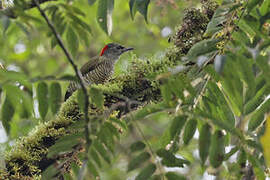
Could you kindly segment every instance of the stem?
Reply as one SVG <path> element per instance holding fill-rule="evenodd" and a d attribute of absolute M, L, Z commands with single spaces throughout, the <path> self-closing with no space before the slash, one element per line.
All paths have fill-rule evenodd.
<path fill-rule="evenodd" d="M 88 160 L 88 151 L 91 144 L 91 140 L 89 134 L 90 134 L 88 126 L 90 120 L 88 115 L 89 97 L 87 93 L 87 90 L 81 73 L 78 69 L 72 57 L 64 45 L 64 44 L 60 36 L 57 32 L 54 26 L 45 13 L 41 8 L 39 4 L 38 0 L 34 0 L 34 2 L 40 13 L 46 21 L 49 27 L 55 36 L 57 41 L 59 45 L 63 51 L 67 58 L 67 59 L 72 66 L 75 72 L 77 78 L 84 94 L 85 98 L 84 110 L 85 126 L 84 125 L 85 131 L 85 140 L 86 138 L 85 153 L 84 162 L 87 162 Z M 85 168 L 85 166 L 82 166 L 82 168 Z"/>

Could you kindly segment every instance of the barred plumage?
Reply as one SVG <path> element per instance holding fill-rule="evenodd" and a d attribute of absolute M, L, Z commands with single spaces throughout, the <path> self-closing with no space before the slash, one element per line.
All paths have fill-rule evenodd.
<path fill-rule="evenodd" d="M 112 75 L 114 71 L 114 65 L 119 58 L 121 54 L 130 50 L 133 50 L 133 48 L 126 48 L 118 44 L 114 43 L 110 43 L 103 48 L 100 54 L 100 56 L 88 62 L 84 65 L 82 67 L 80 70 L 83 77 L 84 83 L 88 84 L 86 85 L 91 85 L 92 83 L 97 84 L 102 84 L 108 80 Z M 76 90 L 81 87 L 80 86 L 78 82 L 71 82 L 68 87 L 67 91 L 65 95 L 65 100 L 69 98 L 72 94 Z"/>

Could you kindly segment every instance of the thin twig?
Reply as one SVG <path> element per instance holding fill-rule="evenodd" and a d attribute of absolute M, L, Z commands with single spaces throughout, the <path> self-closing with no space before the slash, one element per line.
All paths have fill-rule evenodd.
<path fill-rule="evenodd" d="M 91 144 L 91 140 L 89 134 L 90 134 L 88 126 L 90 120 L 89 119 L 88 112 L 89 100 L 89 96 L 88 96 L 86 87 L 80 71 L 78 69 L 72 57 L 64 45 L 62 40 L 60 36 L 57 32 L 54 26 L 49 19 L 45 13 L 41 8 L 38 1 L 36 0 L 34 0 L 35 3 L 40 13 L 46 21 L 49 27 L 55 36 L 57 41 L 59 45 L 63 51 L 67 58 L 67 59 L 72 66 L 78 79 L 80 85 L 82 89 L 85 99 L 84 109 L 85 127 L 85 136 L 86 142 L 84 163 L 88 161 L 88 151 Z M 83 165 L 82 168 L 84 168 L 87 166 Z M 82 169 L 81 171 L 83 172 L 84 170 Z"/>

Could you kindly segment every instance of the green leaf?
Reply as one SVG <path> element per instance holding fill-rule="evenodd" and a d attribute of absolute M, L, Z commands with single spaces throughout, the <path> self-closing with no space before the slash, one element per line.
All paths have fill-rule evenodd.
<path fill-rule="evenodd" d="M 111 121 L 120 126 L 121 128 L 126 129 L 127 129 L 127 126 L 124 120 L 119 119 L 112 117 L 110 117 L 109 121 Z"/>
<path fill-rule="evenodd" d="M 175 138 L 174 137 L 179 135 L 180 134 L 183 127 L 187 119 L 187 116 L 183 115 L 179 115 L 181 116 L 178 116 L 174 118 L 172 123 L 170 127 L 170 131 L 171 139 Z"/>
<path fill-rule="evenodd" d="M 163 99 L 168 105 L 171 100 L 172 98 L 172 93 L 170 88 L 168 88 L 168 85 L 163 85 L 160 87 L 162 98 L 163 96 Z"/>
<path fill-rule="evenodd" d="M 260 104 L 260 108 L 255 111 L 251 117 L 251 118 L 248 125 L 248 129 L 249 131 L 253 131 L 260 126 L 264 119 L 264 114 L 268 112 L 269 112 L 270 108 L 270 98 L 267 98 L 269 99 L 265 100 L 261 106 Z"/>
<path fill-rule="evenodd" d="M 57 113 L 60 107 L 61 103 L 62 94 L 61 93 L 61 87 L 59 83 L 57 82 L 53 82 L 50 86 L 49 96 L 50 98 L 50 105 L 52 113 L 55 114 Z"/>
<path fill-rule="evenodd" d="M 96 105 L 96 107 L 101 108 L 99 109 L 103 109 L 104 101 L 104 96 L 101 90 L 93 87 L 91 87 L 89 91 L 89 95 L 92 103 Z"/>
<path fill-rule="evenodd" d="M 184 134 L 183 133 L 183 138 L 184 144 L 186 144 L 187 145 L 190 141 L 194 135 L 197 127 L 197 121 L 194 119 L 192 119 L 188 121 L 185 127 Z"/>
<path fill-rule="evenodd" d="M 99 133 L 98 132 L 98 136 L 101 141 L 106 147 L 107 148 L 113 153 L 114 153 L 114 141 L 112 133 L 107 128 L 103 126 Z"/>
<path fill-rule="evenodd" d="M 112 14 L 114 6 L 114 0 L 99 0 L 98 6 L 97 17 L 97 21 L 99 25 L 102 29 L 105 32 L 109 35 L 111 35 L 112 29 Z"/>
<path fill-rule="evenodd" d="M 257 91 L 256 95 L 246 103 L 244 107 L 244 111 L 245 115 L 246 115 L 254 111 L 264 100 L 267 95 L 267 94 L 270 90 L 270 88 L 267 84 L 265 85 L 261 88 L 261 89 Z"/>
<path fill-rule="evenodd" d="M 69 27 L 66 33 L 67 47 L 68 45 L 69 50 L 70 50 L 72 55 L 75 57 L 79 47 L 79 43 L 77 35 L 71 27 Z"/>
<path fill-rule="evenodd" d="M 77 97 L 78 103 L 81 111 L 84 112 L 85 103 L 86 99 L 85 95 L 82 89 L 81 88 L 78 90 Z"/>
<path fill-rule="evenodd" d="M 156 169 L 156 165 L 151 163 L 152 164 L 150 164 L 147 166 L 136 176 L 135 180 L 140 180 L 149 179 L 154 173 Z"/>
<path fill-rule="evenodd" d="M 249 4 L 247 4 L 247 9 L 248 13 L 251 12 L 252 9 L 256 7 L 257 4 L 262 4 L 260 3 L 264 1 L 262 0 L 252 0 L 245 2 Z"/>
<path fill-rule="evenodd" d="M 140 167 L 141 163 L 142 164 L 150 158 L 150 154 L 147 152 L 142 152 L 142 153 L 135 157 L 129 162 L 128 167 L 128 171 L 131 171 L 139 167 Z"/>
<path fill-rule="evenodd" d="M 132 20 L 134 20 L 135 12 L 136 14 L 136 10 L 137 9 L 133 8 L 136 0 L 130 0 L 129 3 L 130 13 Z"/>
<path fill-rule="evenodd" d="M 2 15 L 1 21 L 2 20 L 3 34 L 5 34 L 7 30 L 10 26 L 10 22 L 11 22 L 9 18 L 5 15 Z"/>
<path fill-rule="evenodd" d="M 97 153 L 95 149 L 91 148 L 89 152 L 89 157 L 95 161 L 99 168 L 100 167 L 101 169 L 102 166 L 101 161 L 98 154 Z"/>
<path fill-rule="evenodd" d="M 88 0 L 88 4 L 91 6 L 92 5 L 97 1 L 95 0 Z"/>
<path fill-rule="evenodd" d="M 215 13 L 212 18 L 210 22 L 208 23 L 207 28 L 204 35 L 206 37 L 210 37 L 215 33 L 223 28 L 223 27 L 219 25 L 223 25 L 221 24 L 226 21 L 226 16 L 224 16 L 224 12 L 225 13 L 227 12 L 227 8 L 225 11 L 225 8 L 221 6 L 221 7 L 218 8 L 215 12 Z"/>
<path fill-rule="evenodd" d="M 84 132 L 80 132 L 80 133 L 73 134 L 65 136 L 56 141 L 56 143 L 52 146 L 49 149 L 49 153 L 47 155 L 48 158 L 52 158 L 60 153 L 65 152 L 71 151 L 74 146 L 79 144 L 80 143 L 80 139 L 82 139 L 84 134 L 82 133 Z"/>
<path fill-rule="evenodd" d="M 46 83 L 44 82 L 40 82 L 39 84 L 38 82 L 37 89 L 37 93 L 38 107 L 39 113 L 42 119 L 44 120 L 48 111 L 48 87 Z"/>
<path fill-rule="evenodd" d="M 10 122 L 14 114 L 15 110 L 15 109 L 12 104 L 7 94 L 4 101 L 4 102 L 1 108 L 1 120 L 4 127 L 8 135 L 10 131 Z"/>
<path fill-rule="evenodd" d="M 138 142 L 133 142 L 135 143 L 131 144 L 130 148 L 131 152 L 134 152 L 143 150 L 145 148 L 145 144 L 141 141 L 136 141 Z"/>
<path fill-rule="evenodd" d="M 205 123 L 201 128 L 200 130 L 199 137 L 199 154 L 203 165 L 206 160 L 209 152 L 209 151 L 211 136 L 211 130 L 209 124 Z"/>
<path fill-rule="evenodd" d="M 57 174 L 58 172 L 59 174 L 59 169 L 54 165 L 56 164 L 53 164 L 48 167 L 46 169 L 42 174 L 42 176 L 41 180 L 53 179 Z"/>
<path fill-rule="evenodd" d="M 260 7 L 259 10 L 260 8 L 260 12 L 262 16 L 266 16 L 264 15 L 268 14 L 266 13 L 270 11 L 270 1 L 268 0 L 264 0 L 264 1 Z"/>
<path fill-rule="evenodd" d="M 254 38 L 256 35 L 256 33 L 249 25 L 245 20 L 240 20 L 238 24 L 238 25 L 242 31 L 246 33 L 246 34 L 249 38 L 251 43 L 253 42 Z"/>
<path fill-rule="evenodd" d="M 0 83 L 1 81 L 3 82 L 5 81 L 18 82 L 23 85 L 28 86 L 29 86 L 28 80 L 26 75 L 22 73 L 14 71 L 8 71 L 0 68 Z"/>
<path fill-rule="evenodd" d="M 265 180 L 266 177 L 265 176 L 264 170 L 262 169 L 264 169 L 260 164 L 259 159 L 258 161 L 258 157 L 256 157 L 247 153 L 247 157 L 250 162 L 251 162 L 255 175 L 256 175 L 256 179 L 261 180 Z"/>
<path fill-rule="evenodd" d="M 93 145 L 102 158 L 108 163 L 110 164 L 111 163 L 109 154 L 105 148 L 102 143 L 101 143 L 97 140 L 96 139 L 93 143 Z"/>
<path fill-rule="evenodd" d="M 147 16 L 148 8 L 150 1 L 151 0 L 131 0 L 130 2 L 129 0 L 130 10 L 130 11 L 132 19 L 133 19 L 136 13 L 136 11 L 140 11 L 138 12 L 143 15 L 146 22 L 148 22 Z"/>
<path fill-rule="evenodd" d="M 120 139 L 120 133 L 116 127 L 110 123 L 109 122 L 105 122 L 104 125 L 104 127 L 108 129 L 108 131 L 110 131 L 112 135 L 114 135 L 119 141 Z"/>
<path fill-rule="evenodd" d="M 157 151 L 157 155 L 162 158 L 162 164 L 168 167 L 183 167 L 185 163 L 186 164 L 190 164 L 190 162 L 184 159 L 179 158 L 177 157 L 171 152 L 164 149 L 160 149 Z"/>
<path fill-rule="evenodd" d="M 72 162 L 71 163 L 71 170 L 72 174 L 76 177 L 78 177 L 80 169 L 79 165 L 74 161 Z"/>
<path fill-rule="evenodd" d="M 74 14 L 69 13 L 67 14 L 72 20 L 74 25 L 75 23 L 76 27 L 80 27 L 79 26 L 89 33 L 90 34 L 92 34 L 92 31 L 90 26 L 85 22 L 76 16 L 72 15 Z"/>
<path fill-rule="evenodd" d="M 151 114 L 154 113 L 164 110 L 166 107 L 167 106 L 162 103 L 156 104 L 152 103 L 154 104 L 150 104 L 141 109 L 137 111 L 136 112 L 133 117 L 136 120 L 142 119 L 146 116 Z"/>
<path fill-rule="evenodd" d="M 238 151 L 239 151 L 239 147 L 236 146 L 229 151 L 231 152 L 226 153 L 224 159 L 224 161 L 228 160 L 230 157 Z"/>
<path fill-rule="evenodd" d="M 88 168 L 93 175 L 94 177 L 98 177 L 99 176 L 98 171 L 94 164 L 93 164 L 89 159 L 87 163 Z"/>
<path fill-rule="evenodd" d="M 73 25 L 76 27 L 76 31 L 80 39 L 80 40 L 84 42 L 85 46 L 89 47 L 90 43 L 89 42 L 89 35 L 86 30 L 82 28 L 79 26 Z"/>
<path fill-rule="evenodd" d="M 168 180 L 185 180 L 187 179 L 183 176 L 173 172 L 167 172 L 165 175 Z"/>
<path fill-rule="evenodd" d="M 219 130 L 216 130 L 214 134 L 212 135 L 211 139 L 211 143 L 209 152 L 209 156 L 210 164 L 215 168 L 219 167 L 222 164 L 224 157 L 225 150 L 224 139 L 223 133 Z"/>
<path fill-rule="evenodd" d="M 189 50 L 187 55 L 189 58 L 194 60 L 197 57 L 217 50 L 216 44 L 221 40 L 219 39 L 208 39 L 200 41 L 199 42 L 192 46 L 190 50 Z"/>

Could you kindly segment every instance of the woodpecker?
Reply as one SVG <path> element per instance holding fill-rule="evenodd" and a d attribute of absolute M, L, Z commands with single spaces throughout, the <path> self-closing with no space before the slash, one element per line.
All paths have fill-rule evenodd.
<path fill-rule="evenodd" d="M 128 51 L 133 50 L 133 48 L 127 48 L 115 43 L 109 43 L 101 50 L 100 55 L 92 59 L 82 66 L 80 70 L 84 81 L 87 85 L 93 84 L 102 84 L 108 80 L 109 80 L 112 75 L 114 72 L 114 66 L 118 59 L 119 59 L 120 55 Z M 76 91 L 80 86 L 78 82 L 71 82 L 69 85 L 65 95 L 65 102 L 72 94 L 72 93 Z"/>

